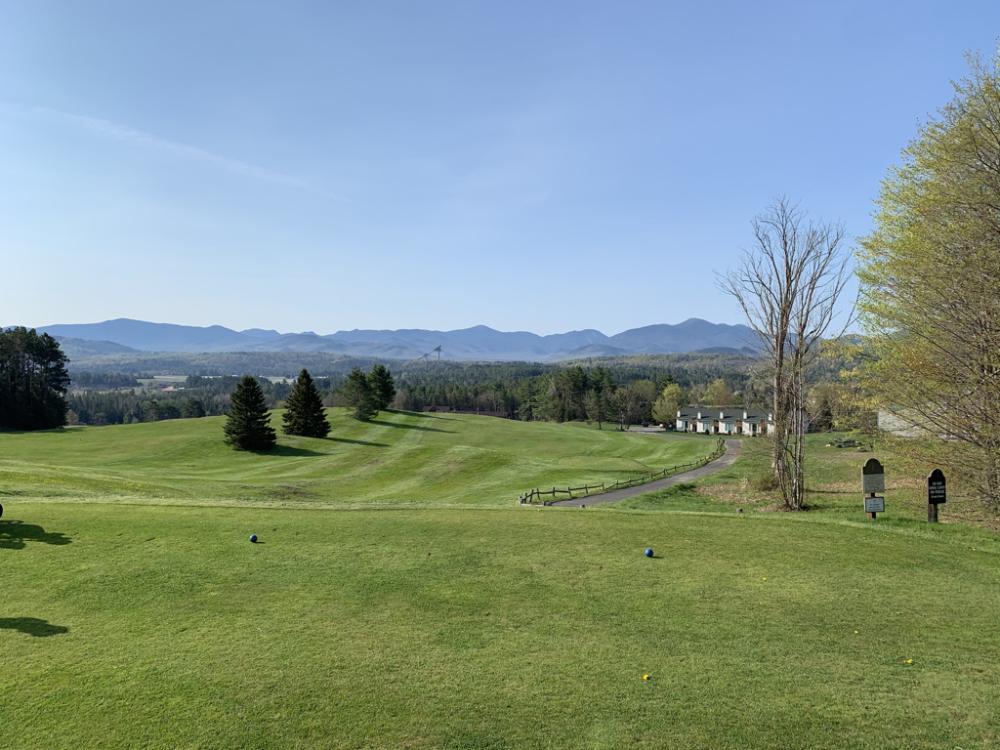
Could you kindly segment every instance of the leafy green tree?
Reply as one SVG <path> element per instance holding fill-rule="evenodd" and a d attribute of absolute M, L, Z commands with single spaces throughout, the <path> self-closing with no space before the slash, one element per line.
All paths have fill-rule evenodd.
<path fill-rule="evenodd" d="M 392 403 L 396 395 L 395 384 L 391 374 L 387 368 L 381 364 L 377 364 L 371 370 L 369 374 L 369 378 L 375 404 L 379 410 L 387 409 Z"/>
<path fill-rule="evenodd" d="M 652 414 L 654 421 L 668 426 L 674 423 L 678 409 L 683 405 L 684 391 L 678 383 L 670 383 L 663 388 L 652 407 Z"/>
<path fill-rule="evenodd" d="M 283 415 L 283 429 L 286 434 L 323 438 L 329 434 L 330 426 L 326 416 L 321 397 L 307 369 L 302 369 L 285 402 L 285 411 Z"/>
<path fill-rule="evenodd" d="M 342 395 L 346 403 L 354 408 L 354 417 L 361 421 L 370 421 L 378 412 L 377 400 L 372 388 L 371 379 L 359 368 L 354 368 L 349 374 L 341 390 Z"/>
<path fill-rule="evenodd" d="M 31 430 L 58 427 L 65 424 L 67 406 L 65 396 L 70 380 L 66 367 L 68 360 L 55 339 L 47 334 L 38 334 L 35 330 L 22 327 L 0 330 L 0 429 Z"/>
<path fill-rule="evenodd" d="M 276 433 L 270 425 L 270 413 L 267 408 L 263 392 L 256 378 L 248 375 L 243 377 L 238 383 L 231 397 L 231 406 L 224 429 L 226 443 L 239 450 L 262 451 L 272 449 L 276 443 Z"/>
<path fill-rule="evenodd" d="M 810 429 L 818 432 L 833 430 L 835 401 L 839 394 L 836 384 L 820 383 L 811 389 L 806 400 L 806 407 L 810 420 Z"/>
<path fill-rule="evenodd" d="M 703 399 L 706 405 L 719 406 L 728 406 L 735 403 L 735 398 L 733 393 L 724 379 L 720 378 L 715 378 L 706 388 Z"/>
<path fill-rule="evenodd" d="M 970 75 L 955 86 L 955 97 L 922 130 L 905 151 L 902 165 L 895 168 L 883 184 L 874 232 L 863 240 L 859 276 L 862 284 L 861 311 L 876 354 L 868 367 L 868 382 L 881 407 L 930 436 L 949 438 L 944 440 L 905 441 L 905 446 L 919 457 L 958 472 L 992 510 L 1000 512 L 1000 241 L 1000 54 L 988 64 L 972 58 Z"/>

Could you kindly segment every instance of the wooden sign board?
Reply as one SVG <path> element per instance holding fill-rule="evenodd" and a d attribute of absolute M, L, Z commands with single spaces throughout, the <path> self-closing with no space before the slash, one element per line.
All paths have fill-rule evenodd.
<path fill-rule="evenodd" d="M 885 497 L 873 496 L 864 498 L 864 511 L 867 513 L 885 513 Z"/>
<path fill-rule="evenodd" d="M 942 504 L 946 503 L 946 477 L 940 469 L 935 469 L 928 477 L 927 481 L 928 493 L 928 503 L 934 505 Z"/>
<path fill-rule="evenodd" d="M 863 487 L 863 491 L 865 495 L 869 495 L 885 491 L 884 469 L 882 463 L 875 458 L 870 458 L 864 465 L 862 469 Z"/>

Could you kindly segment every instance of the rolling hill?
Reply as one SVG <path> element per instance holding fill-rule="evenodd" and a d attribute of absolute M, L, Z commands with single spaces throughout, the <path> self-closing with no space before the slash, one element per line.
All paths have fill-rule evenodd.
<path fill-rule="evenodd" d="M 542 336 L 526 331 L 502 332 L 483 325 L 457 330 L 441 331 L 421 329 L 380 330 L 355 329 L 322 335 L 313 332 L 287 333 L 263 329 L 238 331 L 217 325 L 202 327 L 149 322 L 124 318 L 89 324 L 61 324 L 42 327 L 39 331 L 77 341 L 105 342 L 145 352 L 211 353 L 216 352 L 309 352 L 393 359 L 412 359 L 441 348 L 443 358 L 464 361 L 554 361 L 588 356 L 687 353 L 709 349 L 739 351 L 754 349 L 755 335 L 747 326 L 718 324 L 694 318 L 675 325 L 661 324 L 632 329 L 610 336 L 596 330 L 588 329 Z"/>

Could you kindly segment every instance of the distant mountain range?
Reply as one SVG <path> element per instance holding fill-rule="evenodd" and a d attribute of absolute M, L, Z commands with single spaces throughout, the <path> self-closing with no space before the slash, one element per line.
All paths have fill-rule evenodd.
<path fill-rule="evenodd" d="M 38 329 L 60 339 L 70 356 L 84 357 L 133 351 L 205 353 L 220 352 L 307 352 L 393 359 L 414 359 L 434 352 L 440 346 L 442 359 L 468 361 L 548 361 L 592 357 L 699 352 L 730 353 L 751 353 L 757 349 L 755 333 L 747 326 L 718 324 L 695 318 L 673 325 L 661 324 L 632 329 L 610 336 L 591 329 L 542 336 L 528 332 L 502 332 L 484 326 L 448 331 L 413 329 L 389 330 L 353 330 L 321 335 L 311 332 L 289 333 L 260 329 L 237 331 L 218 325 L 203 327 L 148 322 L 123 318 L 90 324 L 66 324 L 45 326 Z"/>

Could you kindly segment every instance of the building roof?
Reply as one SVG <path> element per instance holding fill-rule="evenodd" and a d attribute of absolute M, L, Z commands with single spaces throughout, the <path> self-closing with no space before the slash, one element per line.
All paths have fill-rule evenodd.
<path fill-rule="evenodd" d="M 703 419 L 720 419 L 720 413 L 722 420 L 742 420 L 753 421 L 766 420 L 769 413 L 766 409 L 755 407 L 745 409 L 741 407 L 727 406 L 693 405 L 687 405 L 679 409 L 679 419 L 697 419 L 700 412 Z M 746 411 L 746 417 L 743 416 Z"/>

